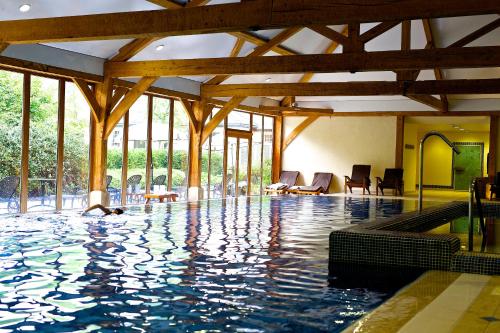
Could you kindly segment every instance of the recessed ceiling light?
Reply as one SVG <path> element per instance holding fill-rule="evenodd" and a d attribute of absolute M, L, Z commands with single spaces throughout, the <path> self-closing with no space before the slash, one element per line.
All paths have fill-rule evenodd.
<path fill-rule="evenodd" d="M 29 4 L 24 4 L 20 6 L 19 9 L 20 12 L 27 12 L 31 9 L 31 5 Z"/>
<path fill-rule="evenodd" d="M 462 128 L 459 128 L 460 131 L 464 131 L 466 129 Z"/>
<path fill-rule="evenodd" d="M 155 47 L 156 51 L 160 51 L 164 49 L 164 45 L 159 45 Z"/>
<path fill-rule="evenodd" d="M 272 79 L 270 78 L 266 78 L 265 81 L 267 83 L 271 82 Z"/>

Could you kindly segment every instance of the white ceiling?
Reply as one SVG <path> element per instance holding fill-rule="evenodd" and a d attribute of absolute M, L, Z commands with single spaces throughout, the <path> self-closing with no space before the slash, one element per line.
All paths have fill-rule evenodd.
<path fill-rule="evenodd" d="M 129 11 L 157 10 L 162 8 L 144 0 L 0 0 L 0 20 L 10 20 Z M 220 34 L 177 36 L 161 39 L 150 45 L 131 60 L 189 59 L 194 58 L 228 57 L 236 40 L 231 34 Z M 431 21 L 438 46 L 447 46 L 473 31 L 498 18 L 498 14 L 466 17 L 437 19 Z M 53 43 L 45 44 L 50 46 L 100 58 L 108 58 L 114 55 L 120 47 L 127 44 L 130 40 L 108 40 L 104 41 Z M 286 41 L 282 45 L 301 54 L 310 54 L 321 53 L 331 44 L 330 40 L 308 29 L 304 29 Z M 349 73 L 318 74 L 313 77 L 312 82 L 331 82 L 396 80 L 393 72 L 362 72 L 353 74 Z M 366 44 L 366 51 L 396 50 L 400 49 L 400 24 L 382 35 Z M 500 78 L 500 67 L 483 69 L 463 69 L 443 70 L 446 79 Z M 241 75 L 232 77 L 224 83 L 264 83 L 268 77 L 272 83 L 289 83 L 298 81 L 302 75 L 287 74 L 283 75 Z M 425 48 L 426 42 L 422 24 L 420 20 L 412 22 L 412 49 Z M 500 28 L 473 42 L 470 46 L 483 46 L 500 45 Z M 347 98 L 327 97 L 298 97 L 299 101 L 323 100 L 328 101 L 344 100 Z M 460 98 L 480 99 L 485 98 L 500 98 L 500 96 L 461 95 L 457 97 L 451 95 L 449 99 Z M 261 37 L 272 38 L 282 30 L 268 30 L 256 32 Z M 239 55 L 243 56 L 251 52 L 256 45 L 246 42 Z M 434 79 L 433 71 L 421 71 L 418 80 Z M 33 8 L 27 13 L 21 13 L 18 9 L 20 5 L 29 2 Z M 402 96 L 382 97 L 383 100 L 408 100 Z M 361 25 L 361 33 L 376 25 L 376 23 Z M 381 100 L 375 97 L 361 98 L 350 97 L 349 100 Z M 223 0 L 213 0 L 209 5 L 239 1 Z M 199 82 L 205 82 L 209 77 L 188 77 Z M 165 45 L 161 52 L 154 49 L 159 45 Z M 331 26 L 338 31 L 342 30 L 343 26 Z M 275 55 L 272 51 L 265 55 Z"/>

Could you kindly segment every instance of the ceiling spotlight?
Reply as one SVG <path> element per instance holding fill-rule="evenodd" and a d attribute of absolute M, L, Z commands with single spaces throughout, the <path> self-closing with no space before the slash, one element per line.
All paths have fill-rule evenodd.
<path fill-rule="evenodd" d="M 265 81 L 267 83 L 271 82 L 272 79 L 270 78 L 266 78 Z"/>
<path fill-rule="evenodd" d="M 29 4 L 24 4 L 20 6 L 19 9 L 20 12 L 27 12 L 31 9 L 31 5 Z"/>
<path fill-rule="evenodd" d="M 460 131 L 464 131 L 466 129 L 462 128 L 459 128 Z"/>
<path fill-rule="evenodd" d="M 155 47 L 156 51 L 160 51 L 164 49 L 164 45 L 159 45 Z"/>

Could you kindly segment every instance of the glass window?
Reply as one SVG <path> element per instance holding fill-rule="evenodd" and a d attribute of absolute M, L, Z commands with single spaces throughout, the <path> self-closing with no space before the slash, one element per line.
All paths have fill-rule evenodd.
<path fill-rule="evenodd" d="M 9 213 L 15 213 L 19 211 L 20 203 L 19 204 L 20 178 L 21 150 L 22 96 L 23 98 L 23 74 L 0 70 L 0 170 L 0 214 Z"/>
<path fill-rule="evenodd" d="M 263 117 L 258 115 L 253 115 L 253 123 L 252 127 L 253 131 L 252 142 L 252 164 L 251 187 L 251 195 L 261 195 L 262 166 L 262 150 L 263 146 L 262 144 L 264 136 L 263 125 Z"/>
<path fill-rule="evenodd" d="M 224 121 L 222 121 L 211 134 L 211 142 L 210 165 L 210 198 L 218 198 L 222 197 L 223 171 L 223 164 L 224 142 Z"/>
<path fill-rule="evenodd" d="M 228 128 L 232 129 L 245 130 L 250 130 L 250 114 L 248 113 L 237 111 L 231 111 L 227 117 L 228 121 Z"/>
<path fill-rule="evenodd" d="M 148 97 L 143 95 L 132 106 L 129 111 L 128 142 L 128 158 L 127 181 L 127 203 L 139 203 L 142 199 L 141 193 L 143 193 L 145 189 L 146 161 L 147 149 L 146 149 L 148 121 Z"/>
<path fill-rule="evenodd" d="M 168 182 L 168 163 L 169 157 L 168 155 L 169 139 L 170 99 L 153 97 L 153 108 L 152 131 L 152 167 L 151 171 L 153 192 L 162 192 L 166 191 Z"/>
<path fill-rule="evenodd" d="M 90 110 L 85 99 L 76 86 L 72 83 L 65 83 L 65 107 L 64 130 L 64 152 L 63 175 L 63 209 L 78 208 L 82 208 L 87 206 L 89 161 L 89 141 Z"/>
<path fill-rule="evenodd" d="M 172 190 L 179 194 L 179 199 L 185 199 L 187 194 L 188 159 L 189 141 L 189 120 L 183 106 L 179 101 L 174 101 L 174 117 L 173 140 L 172 172 Z"/>
<path fill-rule="evenodd" d="M 107 184 L 107 188 L 110 198 L 111 205 L 121 205 L 121 184 L 123 161 L 123 152 L 124 146 L 123 142 L 124 130 L 124 119 L 122 118 L 115 127 L 110 135 L 109 134 L 107 145 L 108 145 L 107 162 L 107 176 L 106 180 Z"/>
<path fill-rule="evenodd" d="M 273 131 L 274 119 L 271 117 L 264 117 L 264 131 L 263 154 L 263 160 L 262 181 L 264 186 L 271 184 L 272 163 L 273 147 Z"/>
<path fill-rule="evenodd" d="M 35 76 L 31 76 L 30 111 L 29 156 L 28 211 L 55 210 L 56 200 L 56 180 L 57 158 L 57 140 L 58 118 L 58 80 Z"/>

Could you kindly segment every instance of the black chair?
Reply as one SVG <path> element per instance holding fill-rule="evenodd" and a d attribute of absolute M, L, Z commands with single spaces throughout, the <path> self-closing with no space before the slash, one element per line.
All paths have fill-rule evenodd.
<path fill-rule="evenodd" d="M 499 197 L 500 189 L 500 172 L 497 172 L 495 176 L 494 175 L 494 180 L 490 188 L 490 200 L 492 200 L 494 194 L 496 199 L 500 198 Z"/>
<path fill-rule="evenodd" d="M 344 192 L 347 193 L 347 187 L 352 194 L 352 187 L 362 187 L 364 195 L 366 189 L 370 195 L 370 188 L 369 188 L 371 184 L 370 177 L 371 165 L 353 165 L 351 177 L 347 176 L 344 176 L 345 178 Z"/>
<path fill-rule="evenodd" d="M 15 198 L 15 194 L 19 185 L 20 179 L 16 176 L 8 176 L 0 180 L 0 202 L 7 202 L 7 211 L 10 213 L 19 212 L 19 202 Z"/>
<path fill-rule="evenodd" d="M 395 190 L 397 196 L 399 190 L 399 194 L 402 195 L 404 181 L 403 183 L 403 168 L 386 168 L 384 174 L 384 178 L 376 177 L 377 181 L 376 194 L 377 196 L 379 188 L 383 196 L 384 194 L 383 189 L 391 189 Z"/>

